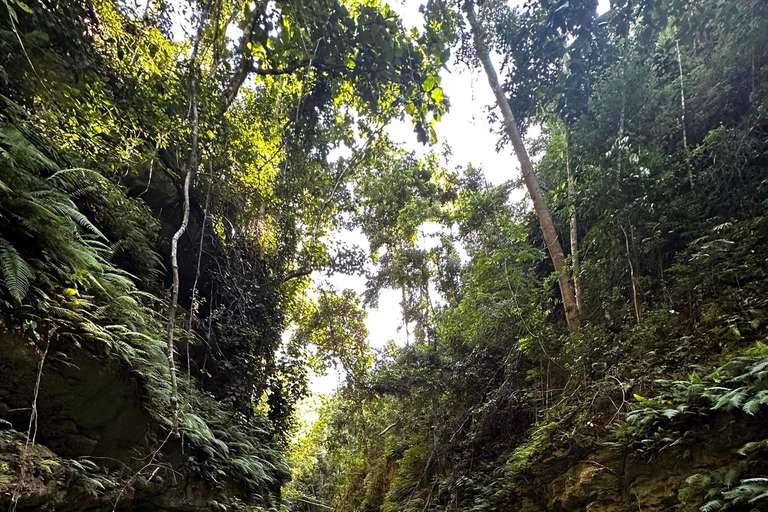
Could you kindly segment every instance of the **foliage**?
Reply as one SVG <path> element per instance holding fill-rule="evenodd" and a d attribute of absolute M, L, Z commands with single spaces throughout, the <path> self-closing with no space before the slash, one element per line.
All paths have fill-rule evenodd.
<path fill-rule="evenodd" d="M 565 170 L 567 148 L 576 179 L 585 323 L 579 335 L 567 336 L 544 244 L 526 203 L 509 204 L 510 184 L 490 188 L 477 168 L 456 170 L 444 195 L 422 163 L 405 154 L 373 175 L 362 176 L 355 192 L 361 211 L 359 223 L 370 242 L 376 271 L 366 293 L 375 297 L 383 286 L 404 290 L 403 323 L 416 320 L 429 327 L 408 346 L 383 349 L 371 370 L 365 408 L 382 407 L 382 417 L 367 416 L 367 421 L 394 428 L 374 441 L 351 425 L 327 426 L 307 440 L 325 454 L 313 470 L 303 467 L 304 481 L 322 482 L 315 497 L 348 510 L 503 510 L 533 499 L 540 510 L 552 505 L 534 489 L 547 480 L 550 464 L 575 465 L 578 456 L 611 447 L 612 458 L 683 471 L 716 437 L 732 431 L 731 420 L 742 426 L 745 447 L 727 448 L 707 470 L 714 473 L 705 489 L 692 481 L 681 495 L 689 506 L 759 508 L 765 468 L 759 462 L 763 445 L 764 363 L 766 262 L 765 143 L 765 32 L 758 29 L 766 14 L 762 6 L 705 0 L 697 2 L 616 2 L 608 13 L 597 15 L 595 2 L 530 2 L 516 11 L 501 2 L 478 2 L 479 14 L 502 61 L 503 84 L 522 126 L 542 128 L 531 144 L 538 156 L 536 169 L 560 234 L 567 233 L 570 214 Z M 441 35 L 446 44 L 458 45 L 460 61 L 475 63 L 458 2 L 429 2 L 423 10 L 431 35 L 447 25 L 461 32 Z M 433 261 L 413 243 L 430 223 L 442 227 L 446 247 L 459 247 L 460 263 L 438 250 Z M 344 388 L 335 395 L 333 408 L 343 412 L 361 402 Z M 350 476 L 331 482 L 327 478 L 339 472 Z M 722 481 L 735 464 L 739 474 Z M 681 80 L 685 93 L 685 108 L 680 102 Z"/>
<path fill-rule="evenodd" d="M 91 194 L 101 194 L 102 202 L 118 195 L 118 191 L 96 172 L 83 169 L 61 169 L 18 131 L 6 126 L 2 133 L 3 164 L 0 170 L 3 182 L 2 233 L 7 241 L 4 247 L 29 268 L 28 293 L 22 294 L 17 282 L 4 276 L 4 308 L 11 326 L 31 337 L 39 344 L 51 343 L 50 336 L 120 361 L 128 368 L 147 399 L 144 405 L 152 415 L 158 429 L 168 428 L 168 368 L 163 351 L 164 345 L 157 335 L 162 330 L 155 309 L 160 299 L 138 289 L 132 276 L 111 262 L 112 251 L 104 233 L 73 203 L 73 197 L 86 202 Z M 221 409 L 189 385 L 186 390 L 189 404 L 197 413 L 182 414 L 182 433 L 198 453 L 188 459 L 187 469 L 203 476 L 215 485 L 224 485 L 223 478 L 241 481 L 246 488 L 267 496 L 278 486 L 285 473 L 279 452 L 272 448 L 267 423 L 259 427 L 254 424 L 231 425 L 223 419 Z M 89 493 L 97 494 L 106 490 L 99 478 L 86 481 Z M 66 358 L 71 349 L 62 346 L 59 353 Z"/>
<path fill-rule="evenodd" d="M 148 2 L 143 10 L 114 0 L 64 2 L 6 0 L 0 20 L 0 304 L 4 324 L 43 351 L 55 339 L 64 361 L 79 349 L 121 368 L 153 421 L 148 437 L 163 470 L 201 478 L 211 490 L 212 510 L 274 507 L 291 472 L 283 506 L 289 510 L 412 511 L 504 510 L 532 500 L 540 510 L 551 505 L 529 489 L 547 483 L 552 464 L 571 469 L 588 452 L 610 449 L 611 456 L 659 467 L 688 464 L 734 420 L 743 427 L 737 444 L 688 477 L 678 495 L 685 506 L 708 510 L 761 508 L 766 498 L 765 433 L 768 255 L 768 161 L 768 11 L 764 2 L 707 0 L 618 1 L 599 16 L 595 0 L 531 1 L 516 9 L 498 0 L 477 1 L 478 15 L 500 60 L 503 89 L 534 152 L 535 170 L 561 238 L 576 208 L 584 300 L 581 331 L 569 334 L 546 245 L 527 202 L 510 200 L 518 182 L 490 186 L 477 166 L 451 169 L 449 148 L 417 154 L 396 146 L 383 134 L 391 120 L 408 117 L 419 143 L 436 142 L 435 125 L 448 110 L 440 69 L 458 64 L 478 65 L 461 2 L 432 0 L 423 5 L 424 29 L 406 30 L 393 9 L 379 1 L 193 2 L 181 13 L 165 2 Z M 391 315 L 406 331 L 406 346 L 369 347 L 365 312 L 387 288 L 401 293 L 400 311 Z M 161 340 L 169 273 L 169 239 L 181 223 L 182 204 L 189 206 L 189 224 L 179 244 L 180 319 L 167 347 Z M 123 470 L 105 474 L 80 460 L 40 462 L 46 475 L 75 467 L 85 492 L 103 497 L 134 477 Z M 315 422 L 302 418 L 311 372 L 320 373 L 340 367 L 347 379 L 335 393 L 314 403 Z M 166 350 L 179 356 L 181 441 L 170 438 L 170 374 Z M 319 272 L 363 274 L 367 279 L 365 294 L 310 285 Z M 368 241 L 368 251 L 334 240 L 341 229 L 357 229 Z M 190 27 L 199 37 L 178 35 L 181 21 Z M 501 122 L 491 113 L 489 123 L 503 135 Z M 575 177 L 575 196 L 568 186 L 567 167 Z M 182 184 L 192 177 L 189 202 Z"/>

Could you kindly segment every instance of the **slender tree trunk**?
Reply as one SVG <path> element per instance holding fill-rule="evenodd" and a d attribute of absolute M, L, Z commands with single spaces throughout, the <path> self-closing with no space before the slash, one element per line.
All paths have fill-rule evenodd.
<path fill-rule="evenodd" d="M 641 322 L 641 315 L 638 297 L 638 289 L 636 273 L 632 260 L 628 236 L 626 231 L 623 226 L 620 226 L 623 233 L 624 234 L 627 258 L 630 273 L 632 289 L 632 295 L 635 315 L 638 326 Z"/>
<path fill-rule="evenodd" d="M 219 116 L 223 116 L 235 100 L 242 85 L 245 81 L 253 65 L 253 57 L 247 46 L 251 41 L 260 19 L 266 7 L 267 2 L 260 0 L 257 1 L 243 30 L 243 33 L 237 47 L 236 54 L 240 56 L 240 60 L 227 86 L 221 102 L 219 106 Z"/>
<path fill-rule="evenodd" d="M 686 163 L 690 185 L 692 190 L 694 189 L 694 181 L 689 159 L 689 149 L 687 137 L 686 120 L 685 118 L 686 114 L 684 78 L 679 40 L 675 39 L 676 49 L 679 68 L 680 89 L 681 99 L 681 121 L 683 145 L 686 157 Z"/>
<path fill-rule="evenodd" d="M 257 230 L 259 239 L 258 248 L 259 256 L 262 261 L 266 260 L 265 259 L 265 252 L 263 236 L 263 228 L 265 224 L 266 218 L 266 201 L 262 199 L 259 209 L 258 226 Z"/>
<path fill-rule="evenodd" d="M 616 147 L 618 158 L 618 171 L 614 185 L 616 196 L 618 199 L 620 188 L 620 183 L 623 172 L 623 154 L 622 147 L 625 129 L 626 95 L 626 72 L 627 50 L 626 34 L 623 51 L 621 74 L 621 97 L 619 121 L 618 134 L 616 143 Z"/>
<path fill-rule="evenodd" d="M 750 97 L 756 89 L 755 58 L 755 41 L 753 40 L 750 46 L 751 73 L 750 86 Z M 754 37 L 757 21 L 755 10 L 755 5 L 753 5 L 752 8 L 751 35 Z"/>
<path fill-rule="evenodd" d="M 570 242 L 572 263 L 574 294 L 579 315 L 583 314 L 582 292 L 580 276 L 580 259 L 578 245 L 578 227 L 576 209 L 576 197 L 574 173 L 571 164 L 570 131 L 566 122 L 565 127 L 566 155 L 566 164 L 569 202 L 570 224 Z"/>
<path fill-rule="evenodd" d="M 403 318 L 406 335 L 406 346 L 410 345 L 409 320 L 408 316 L 406 296 L 405 285 L 401 288 L 402 298 Z"/>
<path fill-rule="evenodd" d="M 618 143 L 620 144 L 624 136 L 625 126 L 626 95 L 626 66 L 624 63 L 622 70 L 622 83 L 621 98 L 620 113 L 618 135 Z M 625 59 L 626 57 L 626 51 L 625 53 Z"/>
<path fill-rule="evenodd" d="M 191 144 L 188 169 L 186 175 L 183 188 L 184 200 L 182 223 L 171 240 L 171 261 L 173 281 L 172 285 L 171 302 L 168 317 L 167 344 L 167 356 L 169 365 L 171 384 L 171 395 L 170 399 L 173 433 L 177 436 L 179 431 L 178 420 L 178 394 L 177 371 L 174 359 L 174 334 L 179 292 L 178 242 L 188 227 L 190 211 L 190 191 L 199 163 L 199 117 L 197 97 L 197 57 L 206 19 L 206 12 L 204 11 L 201 16 L 190 61 L 189 72 Z"/>
<path fill-rule="evenodd" d="M 518 125 L 514 115 L 500 84 L 487 47 L 484 38 L 484 30 L 478 21 L 476 17 L 472 0 L 468 0 L 464 5 L 464 9 L 471 27 L 477 53 L 486 73 L 489 84 L 496 98 L 496 102 L 502 113 L 506 132 L 509 137 L 520 165 L 524 181 L 533 203 L 554 268 L 558 275 L 558 280 L 570 332 L 578 332 L 580 328 L 580 319 L 574 290 L 565 266 L 565 257 L 553 222 L 542 191 L 520 133 Z"/>

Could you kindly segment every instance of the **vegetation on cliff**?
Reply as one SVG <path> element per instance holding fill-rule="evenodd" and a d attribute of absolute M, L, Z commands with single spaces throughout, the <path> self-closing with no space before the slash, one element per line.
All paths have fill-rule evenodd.
<path fill-rule="evenodd" d="M 280 510 L 298 511 L 673 510 L 761 510 L 767 506 L 768 296 L 768 5 L 758 0 L 619 0 L 606 9 L 595 0 L 509 2 L 429 1 L 422 5 L 423 27 L 407 30 L 394 9 L 376 0 L 125 2 L 118 0 L 4 0 L 0 10 L 0 365 L 0 491 L 0 505 L 16 510 Z M 509 151 L 509 182 L 491 186 L 477 165 L 456 166 L 447 147 L 438 152 L 439 121 L 460 98 L 447 98 L 440 84 L 449 66 L 469 68 L 487 78 L 495 102 L 486 113 L 502 151 Z M 391 321 L 402 323 L 406 342 L 375 349 L 369 345 L 366 312 L 390 288 L 403 299 Z M 387 126 L 405 118 L 426 150 L 414 153 L 389 140 Z M 333 369 L 345 382 L 332 396 L 309 397 L 309 377 Z M 353 275 L 367 283 L 365 294 L 315 284 L 320 273 Z M 368 248 L 350 247 L 340 234 L 353 229 L 365 236 Z M 315 421 L 300 413 L 308 400 L 315 402 Z"/>

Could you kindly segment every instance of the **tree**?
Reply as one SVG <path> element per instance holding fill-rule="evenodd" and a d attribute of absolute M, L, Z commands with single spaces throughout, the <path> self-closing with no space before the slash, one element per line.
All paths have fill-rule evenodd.
<path fill-rule="evenodd" d="M 378 267 L 375 273 L 368 278 L 367 303 L 375 304 L 382 289 L 387 287 L 401 290 L 401 304 L 407 343 L 411 342 L 411 333 L 416 341 L 435 339 L 434 322 L 436 299 L 430 294 L 430 286 L 436 265 L 431 264 L 430 253 L 425 246 L 422 230 L 427 223 L 445 220 L 445 212 L 455 195 L 455 175 L 441 167 L 438 156 L 431 153 L 419 159 L 384 140 L 380 145 L 380 151 L 367 162 L 369 169 L 376 170 L 357 177 L 355 189 L 355 200 L 357 208 L 354 219 L 369 240 L 371 257 Z"/>
<path fill-rule="evenodd" d="M 212 44 L 226 45 L 226 36 L 219 31 L 221 10 L 217 10 L 209 21 L 210 3 L 202 6 L 192 47 L 188 70 L 189 128 L 188 164 L 182 187 L 183 211 L 180 225 L 171 239 L 170 255 L 172 275 L 172 287 L 167 326 L 167 350 L 171 379 L 174 432 L 178 430 L 178 399 L 174 353 L 174 334 L 180 287 L 178 252 L 179 239 L 186 233 L 190 216 L 191 195 L 200 162 L 200 132 L 201 106 L 198 96 L 201 79 L 206 77 L 215 92 L 209 116 L 209 139 L 226 124 L 228 111 L 234 105 L 247 77 L 252 74 L 259 77 L 300 77 L 301 83 L 291 142 L 299 149 L 313 142 L 321 124 L 315 109 L 321 110 L 334 99 L 361 114 L 361 125 L 378 121 L 386 121 L 401 110 L 406 102 L 419 134 L 426 133 L 425 126 L 437 120 L 445 109 L 445 102 L 432 86 L 421 88 L 433 73 L 432 69 L 439 61 L 423 52 L 386 7 L 380 9 L 364 4 L 353 4 L 350 8 L 321 0 L 300 5 L 282 4 L 275 14 L 267 13 L 267 2 L 259 2 L 242 13 L 243 33 L 231 59 L 233 71 L 225 83 L 217 84 L 219 57 L 209 59 L 205 75 L 198 61 L 198 55 L 208 25 L 215 28 Z M 333 201 L 343 175 L 333 182 L 330 196 L 314 221 L 313 241 L 307 246 L 314 247 L 327 205 Z M 318 13 L 331 9 L 330 23 L 318 23 Z M 308 275 L 308 270 L 288 271 L 286 277 Z M 265 202 L 262 198 L 260 216 L 264 218 Z M 276 34 L 269 34 L 273 26 L 280 26 Z M 311 78 L 311 91 L 304 90 Z"/>
<path fill-rule="evenodd" d="M 331 366 L 340 366 L 353 384 L 359 385 L 372 363 L 373 356 L 367 342 L 368 331 L 364 323 L 366 316 L 359 297 L 351 290 L 347 289 L 339 293 L 332 290 L 320 289 L 318 298 L 304 317 L 300 320 L 298 329 L 294 337 L 296 342 L 303 346 L 311 346 L 315 348 L 319 369 L 324 370 Z"/>
<path fill-rule="evenodd" d="M 550 257 L 558 277 L 558 281 L 569 330 L 577 333 L 580 328 L 580 317 L 573 285 L 565 264 L 565 257 L 546 201 L 523 140 L 517 121 L 500 83 L 485 40 L 485 30 L 477 19 L 473 2 L 469 0 L 464 3 L 464 11 L 469 22 L 477 56 L 481 62 L 503 118 L 504 129 L 512 144 L 520 166 L 523 179 L 533 203 Z"/>

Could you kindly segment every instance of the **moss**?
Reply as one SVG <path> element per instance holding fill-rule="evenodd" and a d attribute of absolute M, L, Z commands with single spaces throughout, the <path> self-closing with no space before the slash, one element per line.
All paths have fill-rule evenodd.
<path fill-rule="evenodd" d="M 527 440 L 515 448 L 506 464 L 508 476 L 512 479 L 522 476 L 524 472 L 546 452 L 547 448 L 551 446 L 553 434 L 557 429 L 559 424 L 558 422 L 549 422 L 534 426 Z"/>

